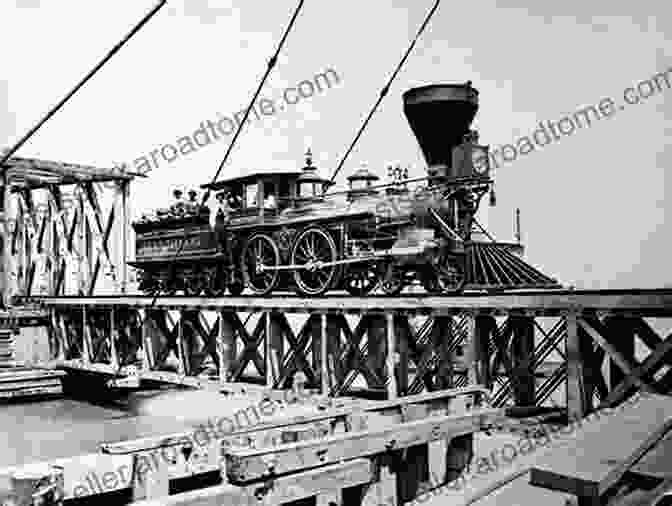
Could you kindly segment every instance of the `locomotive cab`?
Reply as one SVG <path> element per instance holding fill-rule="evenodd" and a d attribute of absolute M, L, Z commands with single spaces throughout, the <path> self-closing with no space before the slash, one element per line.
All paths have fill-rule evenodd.
<path fill-rule="evenodd" d="M 215 183 L 201 186 L 214 191 L 230 191 L 238 205 L 231 212 L 231 222 L 233 226 L 250 222 L 255 222 L 259 219 L 271 219 L 279 215 L 281 211 L 293 205 L 297 198 L 298 192 L 297 180 L 301 173 L 295 171 L 291 172 L 279 172 L 257 173 L 233 179 L 219 181 Z"/>

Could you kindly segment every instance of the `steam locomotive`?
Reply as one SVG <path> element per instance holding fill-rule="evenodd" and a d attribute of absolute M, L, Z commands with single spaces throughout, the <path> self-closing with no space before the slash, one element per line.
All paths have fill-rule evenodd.
<path fill-rule="evenodd" d="M 239 203 L 223 233 L 228 234 L 228 250 L 224 252 L 210 223 L 210 209 L 196 205 L 161 210 L 132 224 L 136 234 L 136 260 L 129 263 L 140 271 L 140 290 L 146 293 L 220 296 L 225 293 L 263 296 L 276 291 L 293 291 L 303 296 L 319 296 L 331 290 L 344 290 L 357 297 L 379 290 L 386 294 L 399 294 L 407 286 L 420 284 L 430 294 L 449 294 L 469 290 L 558 287 L 557 282 L 521 260 L 522 245 L 476 239 L 476 213 L 485 194 L 494 191 L 487 146 L 478 144 L 478 134 L 469 128 L 478 109 L 478 91 L 469 83 L 432 85 L 410 89 L 403 94 L 404 112 L 429 166 L 425 177 L 413 180 L 404 179 L 397 169 L 395 183 L 379 184 L 377 175 L 363 167 L 348 177 L 348 191 L 328 194 L 329 180 L 319 175 L 309 152 L 302 171 L 257 173 L 201 186 L 206 190 L 234 195 Z"/>

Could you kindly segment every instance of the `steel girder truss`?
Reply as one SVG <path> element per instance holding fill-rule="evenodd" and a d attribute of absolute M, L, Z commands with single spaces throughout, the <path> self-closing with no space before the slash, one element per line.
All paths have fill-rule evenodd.
<path fill-rule="evenodd" d="M 599 404 L 616 405 L 638 388 L 666 393 L 672 390 L 672 335 L 662 340 L 648 319 L 633 314 L 570 312 L 548 316 L 542 314 L 458 312 L 452 315 L 411 315 L 397 311 L 349 313 L 295 313 L 259 308 L 247 313 L 201 307 L 144 307 L 104 305 L 58 306 L 51 309 L 51 327 L 55 356 L 66 367 L 85 369 L 121 378 L 128 376 L 203 387 L 208 377 L 218 384 L 236 382 L 255 383 L 274 388 L 288 388 L 301 371 L 309 385 L 335 396 L 364 392 L 395 396 L 480 383 L 492 389 L 492 405 L 534 406 L 566 404 L 572 414 L 586 413 Z"/>
<path fill-rule="evenodd" d="M 124 293 L 127 284 L 126 259 L 129 250 L 128 203 L 129 180 L 121 179 L 103 184 L 85 181 L 72 185 L 49 185 L 44 188 L 21 188 L 9 195 L 6 207 L 8 229 L 5 235 L 9 242 L 7 301 L 16 296 L 47 295 L 91 295 L 107 285 L 109 291 Z"/>

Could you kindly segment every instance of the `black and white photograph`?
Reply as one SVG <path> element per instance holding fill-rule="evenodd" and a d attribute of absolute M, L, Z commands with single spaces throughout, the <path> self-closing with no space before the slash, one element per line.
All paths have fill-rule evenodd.
<path fill-rule="evenodd" d="M 666 171 L 672 167 L 672 7 L 664 1 L 407 0 L 2 0 L 0 9 L 0 506 L 672 506 L 672 203 L 666 203 Z"/>

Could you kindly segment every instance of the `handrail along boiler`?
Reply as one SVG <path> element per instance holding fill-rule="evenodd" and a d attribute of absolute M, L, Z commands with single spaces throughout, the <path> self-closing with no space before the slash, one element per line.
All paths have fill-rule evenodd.
<path fill-rule="evenodd" d="M 487 146 L 478 145 L 478 134 L 469 128 L 478 108 L 478 91 L 470 83 L 431 85 L 411 89 L 403 94 L 404 112 L 424 154 L 428 167 L 426 177 L 383 185 L 375 184 L 379 177 L 362 167 L 348 177 L 348 191 L 328 194 L 329 180 L 320 176 L 308 151 L 305 167 L 301 171 L 257 173 L 201 186 L 211 191 L 227 191 L 239 204 L 232 211 L 226 229 L 231 254 L 223 254 L 210 223 L 210 209 L 189 202 L 159 211 L 132 224 L 136 233 L 136 260 L 130 263 L 141 272 L 140 290 L 150 293 L 220 296 L 225 293 L 265 295 L 277 290 L 293 290 L 303 296 L 319 296 L 331 290 L 344 290 L 359 297 L 380 288 L 385 294 L 398 294 L 409 284 L 419 283 L 430 293 L 453 293 L 471 289 L 538 288 L 556 287 L 557 283 L 521 260 L 522 245 L 473 240 L 474 217 L 484 194 L 493 189 Z M 181 254 L 174 256 L 183 240 Z"/>

